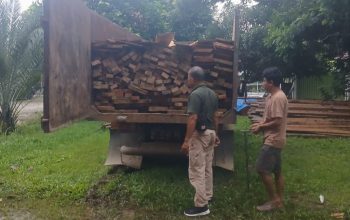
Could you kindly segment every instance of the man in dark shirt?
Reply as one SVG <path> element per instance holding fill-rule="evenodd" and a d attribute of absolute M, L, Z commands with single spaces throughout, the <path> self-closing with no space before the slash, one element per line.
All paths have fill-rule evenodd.
<path fill-rule="evenodd" d="M 216 114 L 218 107 L 218 99 L 216 93 L 206 86 L 205 81 L 205 74 L 202 68 L 198 67 L 192 67 L 188 74 L 188 85 L 193 89 L 189 97 L 187 111 L 189 115 L 185 140 L 181 148 L 181 151 L 189 155 L 189 179 L 196 192 L 195 194 L 194 201 L 195 206 L 183 212 L 187 216 L 199 216 L 208 215 L 210 212 L 208 208 L 208 202 L 211 201 L 213 194 L 213 179 L 212 166 L 214 151 L 214 147 L 218 145 L 220 142 L 217 136 L 218 122 L 217 114 Z"/>

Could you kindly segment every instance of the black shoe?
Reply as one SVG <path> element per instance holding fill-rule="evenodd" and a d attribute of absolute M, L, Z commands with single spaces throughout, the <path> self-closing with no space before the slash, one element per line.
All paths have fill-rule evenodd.
<path fill-rule="evenodd" d="M 195 207 L 185 210 L 184 213 L 186 216 L 191 217 L 202 216 L 210 214 L 210 210 L 209 210 L 207 205 L 203 207 Z"/>
<path fill-rule="evenodd" d="M 208 204 L 210 205 L 214 203 L 215 201 L 214 197 L 213 197 L 209 199 Z"/>

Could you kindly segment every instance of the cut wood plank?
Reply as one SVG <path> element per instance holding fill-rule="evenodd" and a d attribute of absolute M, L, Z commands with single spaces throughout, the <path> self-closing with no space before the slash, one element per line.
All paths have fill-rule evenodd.
<path fill-rule="evenodd" d="M 147 91 L 143 89 L 142 89 L 136 85 L 132 83 L 131 83 L 128 88 L 133 91 L 140 94 L 145 95 L 149 94 L 148 93 L 148 91 Z"/>
<path fill-rule="evenodd" d="M 219 42 L 214 42 L 214 48 L 226 50 L 231 51 L 233 52 L 234 50 L 234 46 L 232 45 Z"/>
<path fill-rule="evenodd" d="M 223 72 L 221 71 L 233 74 L 233 68 L 230 68 L 218 66 L 217 65 L 213 68 L 218 72 Z"/>
<path fill-rule="evenodd" d="M 92 61 L 92 67 L 95 67 L 101 65 L 102 63 L 100 59 L 95 59 L 97 60 Z"/>
<path fill-rule="evenodd" d="M 178 97 L 180 98 L 173 98 L 172 97 L 171 102 L 175 103 L 176 102 L 188 102 L 188 98 L 184 98 Z"/>
<path fill-rule="evenodd" d="M 105 106 L 97 105 L 96 107 L 99 111 L 106 112 L 114 112 L 115 110 L 114 106 Z"/>
<path fill-rule="evenodd" d="M 151 112 L 166 112 L 170 109 L 168 107 L 160 106 L 152 106 L 148 108 L 148 111 Z"/>
<path fill-rule="evenodd" d="M 201 53 L 212 54 L 213 50 L 213 48 L 196 48 L 195 50 L 194 48 L 194 53 Z"/>
<path fill-rule="evenodd" d="M 163 72 L 161 75 L 163 78 L 168 79 L 170 77 L 167 73 Z"/>
<path fill-rule="evenodd" d="M 214 61 L 217 63 L 223 64 L 231 67 L 232 69 L 233 67 L 233 62 L 231 61 L 221 59 L 217 58 L 214 58 Z"/>

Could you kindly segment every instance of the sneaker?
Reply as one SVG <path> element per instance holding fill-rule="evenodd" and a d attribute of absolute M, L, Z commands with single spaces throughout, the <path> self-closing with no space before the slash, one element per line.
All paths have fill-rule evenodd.
<path fill-rule="evenodd" d="M 210 214 L 210 209 L 209 211 L 208 206 L 203 206 L 205 207 L 195 207 L 185 210 L 184 213 L 186 216 L 191 217 L 202 216 Z"/>

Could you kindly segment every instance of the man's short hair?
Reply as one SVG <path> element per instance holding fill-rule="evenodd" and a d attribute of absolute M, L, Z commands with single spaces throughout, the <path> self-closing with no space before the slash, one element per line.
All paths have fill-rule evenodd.
<path fill-rule="evenodd" d="M 189 73 L 194 80 L 199 81 L 204 81 L 206 77 L 206 75 L 204 71 L 201 67 L 197 66 L 192 67 L 189 71 Z"/>
<path fill-rule="evenodd" d="M 263 77 L 268 81 L 272 81 L 273 85 L 277 87 L 281 86 L 280 85 L 283 81 L 282 74 L 280 70 L 276 67 L 271 67 L 264 69 L 263 73 Z"/>

